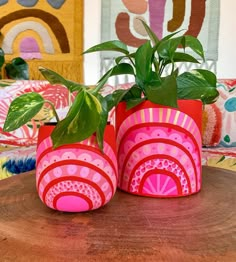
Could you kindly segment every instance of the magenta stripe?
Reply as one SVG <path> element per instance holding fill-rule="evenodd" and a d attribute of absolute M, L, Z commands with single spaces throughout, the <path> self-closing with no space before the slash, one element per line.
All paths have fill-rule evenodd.
<path fill-rule="evenodd" d="M 158 37 L 160 40 L 163 36 L 163 30 L 164 16 L 165 10 L 166 0 L 149 0 L 149 6 L 150 22 L 150 26 L 151 28 Z"/>

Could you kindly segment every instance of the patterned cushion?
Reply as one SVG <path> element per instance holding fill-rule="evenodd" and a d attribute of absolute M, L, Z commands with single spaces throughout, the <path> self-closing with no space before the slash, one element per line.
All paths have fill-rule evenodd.
<path fill-rule="evenodd" d="M 236 147 L 226 147 L 218 146 L 220 147 L 204 148 L 202 150 L 202 164 L 205 165 L 215 167 L 222 168 L 234 171 L 236 171 Z"/>
<path fill-rule="evenodd" d="M 222 120 L 222 115 L 216 103 L 204 106 L 203 115 L 203 131 L 202 142 L 203 146 L 208 146 L 206 147 L 213 146 L 217 146 L 219 143 L 221 138 Z"/>
<path fill-rule="evenodd" d="M 218 80 L 217 88 L 220 94 L 219 99 L 213 104 L 205 106 L 203 114 L 203 145 L 208 147 L 209 146 L 214 146 L 221 145 L 227 147 L 236 146 L 236 134 L 235 130 L 236 126 L 236 79 L 228 79 Z"/>
<path fill-rule="evenodd" d="M 36 145 L 31 145 L 33 146 L 26 147 L 20 146 L 22 147 L 0 147 L 0 180 L 3 179 L 7 178 L 13 175 L 15 175 L 35 169 L 36 155 Z"/>
<path fill-rule="evenodd" d="M 11 102 L 15 97 L 25 93 L 34 91 L 39 93 L 46 99 L 51 101 L 55 106 L 59 117 L 62 117 L 67 112 L 68 104 L 68 91 L 64 86 L 60 85 L 50 85 L 47 81 L 29 80 L 18 80 L 11 85 L 0 89 L 0 145 L 27 146 L 36 144 L 37 142 L 38 127 L 44 123 L 53 119 L 53 115 L 51 107 L 45 104 L 42 109 L 33 120 L 16 130 L 12 132 L 3 132 L 3 127 L 6 117 L 9 106 Z"/>
<path fill-rule="evenodd" d="M 220 96 L 217 102 L 216 102 L 218 107 L 222 114 L 222 127 L 221 134 L 220 145 L 226 147 L 232 147 L 236 146 L 236 131 L 235 133 L 236 127 L 236 80 L 227 80 L 223 81 L 222 79 L 222 82 L 218 84 L 218 89 L 220 93 Z"/>

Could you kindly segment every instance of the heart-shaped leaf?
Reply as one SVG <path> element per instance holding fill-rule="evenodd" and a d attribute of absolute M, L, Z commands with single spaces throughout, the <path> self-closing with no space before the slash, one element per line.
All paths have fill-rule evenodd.
<path fill-rule="evenodd" d="M 146 91 L 147 99 L 152 102 L 158 104 L 174 107 L 177 107 L 177 90 L 176 75 L 174 74 L 163 78 L 161 85 L 159 82 L 150 82 L 152 83 L 146 85 Z M 156 85 L 154 84 L 157 83 Z"/>
<path fill-rule="evenodd" d="M 51 136 L 53 141 L 54 148 L 64 144 L 73 143 L 82 141 L 86 139 L 94 133 L 97 129 L 100 121 L 100 117 L 102 110 L 101 105 L 99 101 L 95 96 L 88 92 L 84 90 L 78 93 L 65 119 L 64 119 L 58 123 L 53 131 Z"/>
<path fill-rule="evenodd" d="M 25 124 L 33 118 L 41 109 L 45 101 L 43 97 L 39 94 L 35 92 L 29 92 L 31 93 L 26 93 L 14 99 L 10 105 L 8 112 L 7 117 L 5 121 L 3 129 L 5 132 L 9 132 L 14 130 L 20 127 Z"/>
<path fill-rule="evenodd" d="M 220 95 L 219 94 L 216 88 L 216 78 L 215 74 L 207 70 L 201 69 L 197 69 L 195 70 L 191 70 L 193 71 L 183 73 L 177 77 L 178 94 L 178 98 L 187 99 L 201 99 L 203 103 L 207 104 L 215 102 L 216 98 Z"/>

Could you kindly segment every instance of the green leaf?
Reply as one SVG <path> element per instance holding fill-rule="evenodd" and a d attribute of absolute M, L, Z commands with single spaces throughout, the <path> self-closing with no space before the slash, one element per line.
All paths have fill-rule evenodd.
<path fill-rule="evenodd" d="M 54 148 L 64 144 L 79 142 L 86 139 L 92 135 L 97 129 L 100 121 L 100 115 L 102 111 L 101 105 L 99 101 L 95 96 L 83 90 L 79 93 L 78 93 L 65 119 L 64 119 L 58 123 L 53 131 L 51 136 L 53 141 Z"/>
<path fill-rule="evenodd" d="M 141 98 L 142 94 L 143 94 L 142 90 L 138 85 L 134 84 L 130 89 L 126 90 L 126 93 L 123 98 L 124 101 L 127 101 L 131 99 L 137 99 Z"/>
<path fill-rule="evenodd" d="M 121 60 L 126 59 L 133 60 L 135 56 L 135 53 L 130 53 L 132 54 L 123 55 L 115 58 L 115 63 L 118 64 L 121 62 L 119 61 L 123 61 Z"/>
<path fill-rule="evenodd" d="M 217 164 L 225 160 L 225 158 L 227 157 L 223 156 L 215 163 Z"/>
<path fill-rule="evenodd" d="M 108 41 L 94 46 L 90 48 L 83 52 L 83 54 L 85 54 L 94 52 L 103 51 L 113 51 L 120 52 L 126 54 L 130 53 L 129 52 L 127 46 L 127 45 L 122 42 L 118 40 L 111 40 L 113 41 Z"/>
<path fill-rule="evenodd" d="M 13 58 L 11 62 L 6 64 L 5 68 L 6 74 L 10 79 L 16 79 L 20 80 L 21 79 L 25 80 L 29 80 L 29 74 L 28 65 L 25 61 L 25 60 L 19 57 Z"/>
<path fill-rule="evenodd" d="M 108 106 L 108 111 L 110 111 L 113 107 L 117 106 L 120 101 L 126 101 L 126 104 L 128 108 L 131 108 L 145 100 L 147 98 L 141 98 L 142 90 L 137 85 L 133 85 L 130 89 L 120 89 L 116 90 L 112 93 L 106 96 L 105 98 L 107 102 Z"/>
<path fill-rule="evenodd" d="M 136 79 L 138 83 L 138 85 L 144 85 L 142 84 L 148 82 L 151 80 L 152 70 L 153 53 L 153 49 L 151 46 L 150 41 L 147 41 L 147 42 L 140 46 L 137 50 L 135 56 L 136 75 Z"/>
<path fill-rule="evenodd" d="M 96 86 L 92 91 L 92 93 L 96 95 L 104 86 L 108 80 L 112 73 L 112 69 L 111 69 L 107 71 L 99 80 Z"/>
<path fill-rule="evenodd" d="M 199 61 L 192 56 L 188 54 L 179 52 L 175 52 L 175 54 L 173 56 L 173 61 L 176 62 L 186 62 L 195 63 L 199 63 Z M 170 60 L 165 60 L 164 65 L 166 65 L 170 63 L 172 63 L 172 61 Z"/>
<path fill-rule="evenodd" d="M 182 31 L 183 31 L 185 30 L 181 30 L 177 31 L 173 33 L 167 35 L 160 40 L 160 43 L 164 42 L 169 39 L 176 35 Z"/>
<path fill-rule="evenodd" d="M 182 40 L 182 36 L 178 37 L 172 38 L 160 42 L 158 48 L 157 46 L 157 51 L 159 55 L 159 57 L 165 60 L 168 60 L 173 61 L 173 58 L 175 54 L 176 50 L 179 46 Z"/>
<path fill-rule="evenodd" d="M 163 79 L 161 84 L 157 81 L 152 82 L 146 85 L 146 91 L 147 99 L 150 101 L 154 103 L 173 107 L 177 107 L 177 88 L 176 77 L 176 73 L 171 75 L 164 78 Z"/>
<path fill-rule="evenodd" d="M 5 54 L 2 48 L 0 48 L 0 70 L 5 62 Z"/>
<path fill-rule="evenodd" d="M 87 86 L 83 85 L 80 84 L 66 79 L 54 71 L 46 68 L 40 67 L 39 66 L 39 70 L 46 80 L 53 85 L 56 84 L 61 84 L 65 86 L 71 93 L 75 91 L 81 91 L 82 88 L 87 88 Z"/>
<path fill-rule="evenodd" d="M 196 69 L 191 71 L 195 72 L 194 74 L 199 78 L 205 79 L 209 84 L 210 85 L 216 88 L 217 83 L 217 79 L 216 75 L 212 72 L 208 70 L 204 69 Z"/>
<path fill-rule="evenodd" d="M 144 97 L 143 98 L 139 98 L 127 100 L 126 103 L 126 108 L 127 110 L 131 109 L 136 106 L 140 104 L 141 103 L 147 99 Z"/>
<path fill-rule="evenodd" d="M 102 110 L 100 116 L 100 122 L 96 131 L 96 136 L 98 144 L 100 149 L 103 150 L 103 148 L 104 134 L 107 123 L 108 118 L 108 114 L 109 110 L 108 109 L 108 105 L 106 100 L 103 96 L 99 95 L 97 97 L 100 102 L 101 106 L 102 106 Z"/>
<path fill-rule="evenodd" d="M 146 22 L 140 19 L 139 19 L 142 23 L 145 29 L 145 30 L 148 34 L 150 39 L 153 44 L 153 45 L 157 45 L 159 42 L 159 40 L 157 36 L 152 30 L 146 23 Z"/>
<path fill-rule="evenodd" d="M 205 60 L 204 56 L 204 52 L 203 47 L 200 41 L 196 38 L 192 36 L 186 35 L 184 36 L 185 46 L 190 48 L 191 49 L 197 54 L 204 60 Z"/>
<path fill-rule="evenodd" d="M 120 56 L 116 58 L 115 59 L 115 63 L 118 64 L 120 63 L 120 61 L 128 57 L 126 56 Z"/>
<path fill-rule="evenodd" d="M 94 94 L 100 91 L 100 90 L 108 80 L 110 77 L 118 75 L 126 74 L 130 74 L 134 75 L 134 71 L 132 66 L 130 64 L 126 63 L 123 63 L 116 65 L 105 73 L 99 80 L 97 85 L 95 89 L 93 91 Z"/>
<path fill-rule="evenodd" d="M 111 69 L 112 73 L 111 71 L 110 77 L 113 76 L 119 75 L 128 74 L 134 75 L 134 70 L 132 66 L 130 64 L 126 63 L 121 63 L 115 66 Z"/>
<path fill-rule="evenodd" d="M 175 49 L 173 45 L 172 48 L 171 46 L 171 42 L 168 41 L 172 40 L 173 35 L 174 36 L 180 32 L 181 31 L 183 30 L 178 30 L 180 31 L 177 31 L 166 36 L 160 40 L 159 39 L 158 45 L 157 43 L 154 47 L 155 52 L 157 52 L 159 58 L 161 58 L 161 54 L 160 51 L 162 52 L 166 52 L 165 48 L 165 45 L 169 44 L 169 47 L 166 47 L 166 49 L 170 49 L 170 47 L 173 49 L 177 50 L 176 49 L 176 45 L 175 47 Z M 179 37 L 173 38 L 173 39 L 177 39 L 178 40 L 174 40 L 175 45 L 177 44 L 175 42 L 180 40 L 181 41 L 182 36 Z"/>
<path fill-rule="evenodd" d="M 112 93 L 107 95 L 105 98 L 107 102 L 107 110 L 110 111 L 113 107 L 117 106 L 120 101 L 122 101 L 123 97 L 131 90 L 127 89 L 119 89 L 117 90 L 116 90 Z"/>
<path fill-rule="evenodd" d="M 187 99 L 200 99 L 205 104 L 213 103 L 218 98 L 219 94 L 216 88 L 216 82 L 217 82 L 215 74 L 207 70 L 201 69 L 197 69 L 195 70 L 191 70 L 193 71 L 183 73 L 177 77 L 178 94 L 178 98 Z"/>
<path fill-rule="evenodd" d="M 26 93 L 14 99 L 10 105 L 8 112 L 7 117 L 4 124 L 3 131 L 8 132 L 12 131 L 20 127 L 25 124 L 33 118 L 41 109 L 44 103 L 45 102 L 43 97 L 39 94 L 35 92 L 29 92 L 31 93 Z"/>

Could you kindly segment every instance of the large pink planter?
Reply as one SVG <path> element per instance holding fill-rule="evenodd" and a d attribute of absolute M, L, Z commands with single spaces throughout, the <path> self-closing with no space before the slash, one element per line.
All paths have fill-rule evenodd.
<path fill-rule="evenodd" d="M 41 200 L 49 207 L 60 211 L 75 212 L 79 212 L 91 210 L 99 208 L 109 202 L 115 193 L 117 186 L 117 165 L 114 127 L 110 125 L 105 129 L 104 154 L 100 151 L 95 142 L 95 136 L 92 136 L 88 139 L 80 143 L 76 143 L 59 147 L 55 149 L 52 148 L 52 142 L 50 136 L 54 126 L 44 126 L 40 127 L 39 132 L 36 160 L 36 180 L 38 193 Z"/>
<path fill-rule="evenodd" d="M 179 100 L 179 109 L 170 108 L 154 104 L 148 101 L 126 112 L 125 103 L 120 103 L 117 108 L 116 113 L 117 144 L 118 148 L 118 172 L 119 176 L 118 183 L 118 187 L 123 190 L 130 193 L 143 196 L 158 197 L 175 197 L 191 195 L 197 192 L 201 189 L 201 177 L 202 173 L 201 158 L 202 137 L 201 136 L 202 112 L 202 102 L 193 100 Z"/>

